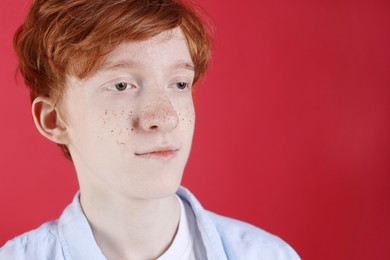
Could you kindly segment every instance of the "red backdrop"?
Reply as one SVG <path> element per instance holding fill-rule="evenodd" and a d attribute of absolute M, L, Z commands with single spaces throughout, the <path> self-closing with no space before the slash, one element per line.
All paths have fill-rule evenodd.
<path fill-rule="evenodd" d="M 184 184 L 194 192 L 208 209 L 250 222 L 280 236 L 290 243 L 304 259 L 326 260 L 331 259 L 389 259 L 390 207 L 390 2 L 384 0 L 336 1 L 288 0 L 266 1 L 253 0 L 239 1 L 202 1 L 201 3 L 214 21 L 216 28 L 214 57 L 208 76 L 196 89 L 197 124 L 191 159 L 185 173 Z M 0 80 L 1 88 L 0 169 L 1 173 L 0 192 L 0 244 L 16 235 L 33 228 L 45 221 L 56 218 L 70 201 L 77 189 L 75 174 L 71 164 L 62 157 L 56 146 L 39 135 L 32 123 L 27 90 L 13 79 L 16 63 L 11 46 L 13 34 L 26 12 L 28 0 L 2 0 L 0 4 Z"/>

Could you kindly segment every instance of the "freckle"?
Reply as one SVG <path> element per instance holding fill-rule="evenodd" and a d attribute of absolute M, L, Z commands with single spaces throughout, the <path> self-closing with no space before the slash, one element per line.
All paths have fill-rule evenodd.
<path fill-rule="evenodd" d="M 109 114 L 108 113 L 106 109 L 105 111 L 105 115 Z"/>
<path fill-rule="evenodd" d="M 113 131 L 115 130 L 111 130 L 111 133 L 115 132 Z"/>
<path fill-rule="evenodd" d="M 132 129 L 131 127 L 131 131 L 134 131 L 133 127 Z"/>

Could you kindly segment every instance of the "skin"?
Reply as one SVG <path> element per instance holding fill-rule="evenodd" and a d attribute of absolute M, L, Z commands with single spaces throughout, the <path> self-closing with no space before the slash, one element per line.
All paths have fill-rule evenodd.
<path fill-rule="evenodd" d="M 178 226 L 180 210 L 175 194 L 179 186 L 191 147 L 195 118 L 191 87 L 194 76 L 193 65 L 184 35 L 180 29 L 176 28 L 143 41 L 123 43 L 111 52 L 101 69 L 92 76 L 82 80 L 72 76 L 67 77 L 65 95 L 59 106 L 55 107 L 49 98 L 39 97 L 33 103 L 33 112 L 35 123 L 42 134 L 55 142 L 66 144 L 71 153 L 80 185 L 81 205 L 90 224 L 95 238 L 104 255 L 109 259 L 154 259 L 162 254 L 171 244 Z"/>

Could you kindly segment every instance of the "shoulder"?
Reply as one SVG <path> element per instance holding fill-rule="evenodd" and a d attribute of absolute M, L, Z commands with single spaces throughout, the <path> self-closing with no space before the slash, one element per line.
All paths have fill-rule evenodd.
<path fill-rule="evenodd" d="M 206 212 L 207 214 L 213 222 L 222 241 L 223 246 L 228 254 L 234 259 L 256 259 L 260 260 L 262 259 L 293 260 L 300 259 L 296 252 L 285 242 L 280 238 L 250 224 L 241 221 L 226 217 L 207 211 Z"/>
<path fill-rule="evenodd" d="M 60 259 L 58 253 L 61 252 L 61 248 L 60 243 L 58 238 L 57 227 L 57 221 L 51 221 L 53 222 L 48 222 L 42 225 L 36 229 L 23 234 L 13 239 L 8 241 L 4 246 L 0 248 L 0 259 L 3 260 L 14 259 L 12 260 L 37 259 Z"/>

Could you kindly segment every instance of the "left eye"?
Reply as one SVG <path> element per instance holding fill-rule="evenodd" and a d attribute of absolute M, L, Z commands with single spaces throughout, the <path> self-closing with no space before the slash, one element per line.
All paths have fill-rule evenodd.
<path fill-rule="evenodd" d="M 188 88 L 189 84 L 185 82 L 177 82 L 179 83 L 175 83 L 175 86 L 179 89 L 184 90 L 182 89 Z"/>

